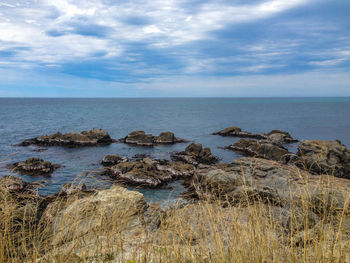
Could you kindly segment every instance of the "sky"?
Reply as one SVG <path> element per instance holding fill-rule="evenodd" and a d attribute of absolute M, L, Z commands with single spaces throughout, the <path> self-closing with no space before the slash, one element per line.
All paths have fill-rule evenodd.
<path fill-rule="evenodd" d="M 0 97 L 277 97 L 350 96 L 350 0 L 157 0 L 148 1 L 134 0 L 0 0 Z"/>

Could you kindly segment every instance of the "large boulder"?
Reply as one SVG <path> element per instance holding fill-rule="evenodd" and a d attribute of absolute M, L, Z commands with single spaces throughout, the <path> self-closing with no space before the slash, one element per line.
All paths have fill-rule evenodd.
<path fill-rule="evenodd" d="M 174 133 L 167 131 L 169 132 L 162 132 L 159 136 L 155 136 L 151 134 L 147 134 L 143 131 L 134 131 L 130 133 L 126 136 L 126 137 L 119 140 L 119 141 L 127 144 L 131 144 L 139 146 L 152 146 L 162 144 L 173 144 L 181 142 L 184 142 L 185 140 L 175 137 Z"/>
<path fill-rule="evenodd" d="M 134 191 L 129 191 L 125 188 L 118 186 L 112 186 L 110 189 L 99 191 L 89 196 L 81 197 L 72 196 L 64 201 L 58 199 L 48 205 L 42 217 L 42 221 L 46 222 L 47 228 L 52 232 L 47 234 L 52 237 L 51 244 L 55 249 L 49 252 L 43 259 L 57 259 L 64 255 L 70 255 L 74 254 L 77 258 L 84 259 L 91 257 L 98 261 L 97 256 L 111 254 L 120 259 L 126 260 L 138 248 L 137 244 L 142 244 L 143 242 L 150 233 L 158 228 L 163 213 L 159 207 L 148 205 L 141 193 Z"/>
<path fill-rule="evenodd" d="M 94 146 L 104 144 L 109 144 L 113 142 L 110 136 L 105 130 L 101 129 L 95 129 L 88 131 L 83 131 L 79 133 L 74 132 L 63 134 L 59 132 L 55 133 L 56 134 L 42 136 L 20 142 L 19 146 L 27 146 L 32 144 L 36 145 L 47 146 L 58 146 L 75 147 L 90 146 Z"/>
<path fill-rule="evenodd" d="M 222 130 L 218 132 L 213 133 L 213 135 L 217 135 L 234 137 L 247 138 L 259 139 L 259 140 L 263 139 L 267 139 L 274 140 L 278 137 L 279 137 L 281 142 L 288 143 L 297 142 L 298 140 L 292 137 L 288 132 L 277 130 L 273 130 L 268 133 L 269 134 L 259 133 L 253 133 L 245 131 L 242 131 L 242 129 L 236 126 L 232 126 Z"/>
<path fill-rule="evenodd" d="M 60 165 L 56 164 L 52 164 L 52 163 L 48 161 L 44 161 L 43 159 L 37 158 L 30 158 L 22 162 L 14 163 L 14 164 L 9 167 L 13 167 L 14 171 L 18 171 L 21 173 L 32 175 L 50 175 L 52 172 L 60 167 Z"/>
<path fill-rule="evenodd" d="M 231 150 L 241 152 L 249 156 L 263 158 L 278 161 L 285 163 L 290 159 L 291 154 L 285 147 L 284 148 L 278 139 L 279 138 L 275 138 L 276 141 L 266 140 L 260 140 L 258 141 L 244 138 L 233 144 L 225 148 Z M 276 137 L 278 136 L 273 136 Z"/>
<path fill-rule="evenodd" d="M 339 140 L 331 141 L 309 140 L 305 140 L 300 143 L 298 147 L 298 151 L 295 157 L 292 161 L 293 163 L 302 168 L 313 173 L 320 174 L 326 174 L 333 175 L 337 177 L 342 177 L 350 179 L 350 151 Z"/>

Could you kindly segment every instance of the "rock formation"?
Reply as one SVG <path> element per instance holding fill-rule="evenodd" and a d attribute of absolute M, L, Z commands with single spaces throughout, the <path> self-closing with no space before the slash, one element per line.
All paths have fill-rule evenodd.
<path fill-rule="evenodd" d="M 162 144 L 173 144 L 178 143 L 185 142 L 185 140 L 175 137 L 174 133 L 170 132 L 164 132 L 162 133 L 158 136 L 154 136 L 151 134 L 147 134 L 143 131 L 134 131 L 130 133 L 129 133 L 126 137 L 119 140 L 119 141 L 124 143 L 129 144 L 140 146 L 152 146 Z"/>
<path fill-rule="evenodd" d="M 145 188 L 160 188 L 167 187 L 168 183 L 176 179 L 189 177 L 193 174 L 194 168 L 192 165 L 179 162 L 171 162 L 159 160 L 153 160 L 149 158 L 145 158 L 140 160 L 126 160 L 119 162 L 115 165 L 107 168 L 106 173 L 113 179 L 117 182 L 125 185 L 142 187 Z"/>
<path fill-rule="evenodd" d="M 57 146 L 76 147 L 91 146 L 95 146 L 103 144 L 109 144 L 113 142 L 110 136 L 105 130 L 101 129 L 91 129 L 93 130 L 85 131 L 78 133 L 74 132 L 63 134 L 59 132 L 51 135 L 47 135 L 38 137 L 21 142 L 18 146 L 38 145 L 43 146 Z"/>

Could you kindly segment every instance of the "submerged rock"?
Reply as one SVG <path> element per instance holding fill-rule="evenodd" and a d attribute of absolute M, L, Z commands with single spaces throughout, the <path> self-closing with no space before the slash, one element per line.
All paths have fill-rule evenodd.
<path fill-rule="evenodd" d="M 298 142 L 298 140 L 292 137 L 288 132 L 277 130 L 273 130 L 267 134 L 261 133 L 253 133 L 245 131 L 242 131 L 242 129 L 236 126 L 232 126 L 232 127 L 227 128 L 218 132 L 213 133 L 213 135 L 217 135 L 235 137 L 245 138 L 262 139 L 266 139 L 275 140 L 278 136 L 280 139 L 278 140 L 287 143 Z"/>
<path fill-rule="evenodd" d="M 73 147 L 94 146 L 104 144 L 109 144 L 113 142 L 110 136 L 105 130 L 101 129 L 91 129 L 93 130 L 85 131 L 78 133 L 74 132 L 63 134 L 59 132 L 51 135 L 47 135 L 38 137 L 21 142 L 18 146 L 40 145 L 41 146 L 60 146 Z"/>
<path fill-rule="evenodd" d="M 152 146 L 160 144 L 174 144 L 176 143 L 185 142 L 185 140 L 175 137 L 174 133 L 170 132 L 164 132 L 162 133 L 158 136 L 154 136 L 151 134 L 147 134 L 143 131 L 134 131 L 130 133 L 126 136 L 126 137 L 119 140 L 119 141 L 127 144 L 131 144 L 141 146 Z"/>
<path fill-rule="evenodd" d="M 313 173 L 320 174 L 326 174 L 333 175 L 337 177 L 342 177 L 350 179 L 350 150 L 345 147 L 339 140 L 331 141 L 309 140 L 305 140 L 300 143 L 298 147 L 298 151 L 292 162 L 296 165 L 304 169 Z"/>
<path fill-rule="evenodd" d="M 291 154 L 286 148 L 281 145 L 281 139 L 278 135 L 279 138 L 274 138 L 274 141 L 268 140 L 262 140 L 258 141 L 250 139 L 241 139 L 237 142 L 225 148 L 231 150 L 241 152 L 248 155 L 248 156 L 257 157 L 278 161 L 286 163 L 290 158 Z M 277 134 L 272 134 L 275 135 Z"/>
<path fill-rule="evenodd" d="M 44 161 L 43 159 L 37 158 L 30 158 L 25 161 L 16 163 L 15 162 L 12 166 L 15 171 L 20 171 L 18 172 L 23 173 L 31 175 L 50 175 L 53 171 L 57 169 L 62 166 L 56 164 L 52 164 L 52 163 L 48 161 Z"/>
<path fill-rule="evenodd" d="M 172 153 L 174 154 L 171 156 L 173 160 L 181 161 L 187 163 L 197 166 L 199 164 L 208 164 L 208 165 L 217 163 L 219 160 L 216 156 L 212 155 L 211 151 L 209 147 L 203 148 L 202 144 L 198 144 L 192 143 L 186 147 L 185 151 Z"/>

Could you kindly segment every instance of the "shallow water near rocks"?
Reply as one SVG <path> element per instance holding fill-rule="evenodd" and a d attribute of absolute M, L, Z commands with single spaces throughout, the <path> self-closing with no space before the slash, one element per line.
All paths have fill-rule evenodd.
<path fill-rule="evenodd" d="M 221 158 L 221 162 L 231 162 L 241 154 L 218 148 L 237 142 L 238 138 L 223 137 L 211 135 L 211 133 L 233 125 L 240 127 L 244 130 L 257 133 L 268 132 L 273 129 L 285 130 L 298 139 L 340 140 L 350 148 L 350 98 L 196 98 L 183 98 L 113 99 L 18 99 L 0 98 L 0 160 L 3 164 L 21 161 L 31 157 L 38 157 L 63 166 L 48 177 L 37 177 L 17 175 L 28 181 L 47 181 L 40 190 L 41 194 L 49 195 L 55 193 L 67 182 L 78 181 L 107 186 L 111 183 L 106 177 L 93 173 L 85 173 L 90 170 L 97 170 L 101 168 L 100 162 L 106 154 L 117 154 L 130 157 L 140 153 L 149 154 L 155 158 L 168 158 L 171 152 L 184 150 L 188 143 L 182 143 L 174 145 L 164 145 L 144 148 L 115 143 L 107 146 L 76 148 L 52 147 L 17 147 L 11 146 L 23 140 L 60 131 L 62 133 L 100 128 L 107 130 L 113 139 L 118 139 L 135 130 L 141 130 L 156 135 L 164 131 L 172 131 L 178 137 L 209 146 L 214 154 Z M 144 194 L 148 201 L 164 204 L 175 200 L 184 189 L 180 182 L 171 183 L 173 190 L 136 189 Z M 289 149 L 294 153 L 297 148 L 297 144 L 289 144 Z M 9 171 L 2 168 L 0 175 L 7 175 Z"/>

